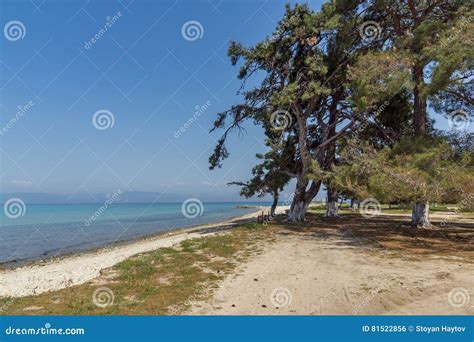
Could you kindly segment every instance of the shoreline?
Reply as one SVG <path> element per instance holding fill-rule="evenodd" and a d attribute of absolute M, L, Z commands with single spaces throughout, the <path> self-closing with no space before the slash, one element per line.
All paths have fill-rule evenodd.
<path fill-rule="evenodd" d="M 102 247 L 95 250 L 75 253 L 46 260 L 38 260 L 26 265 L 15 268 L 4 269 L 0 270 L 0 297 L 20 297 L 37 294 L 72 286 L 82 284 L 95 278 L 100 275 L 102 270 L 112 266 L 134 255 L 166 247 L 171 247 L 185 240 L 198 237 L 218 234 L 232 228 L 237 225 L 253 221 L 267 207 L 256 207 L 254 212 L 241 215 L 219 222 L 182 228 L 145 237 L 139 239 Z M 286 207 L 278 207 L 279 211 L 284 210 Z"/>
<path fill-rule="evenodd" d="M 196 228 L 203 227 L 209 225 L 224 223 L 255 212 L 267 208 L 266 206 L 261 206 L 254 205 L 240 208 L 237 205 L 236 209 L 254 209 L 253 211 L 246 214 L 234 215 L 223 220 L 211 223 L 197 224 L 174 228 L 167 230 L 159 231 L 129 238 L 125 238 L 109 243 L 105 243 L 102 245 L 85 249 L 65 252 L 58 255 L 51 255 L 51 256 L 12 260 L 0 262 L 0 272 L 40 264 L 46 264 L 54 261 L 61 260 L 68 257 L 79 256 L 77 255 L 92 253 L 107 249 L 126 245 L 150 239 L 159 238 L 157 237 L 173 233 L 177 233 Z"/>

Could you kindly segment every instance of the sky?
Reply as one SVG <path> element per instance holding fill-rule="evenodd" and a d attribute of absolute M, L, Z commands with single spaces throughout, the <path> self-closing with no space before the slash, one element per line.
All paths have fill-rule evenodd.
<path fill-rule="evenodd" d="M 238 68 L 231 65 L 227 53 L 229 42 L 234 39 L 249 47 L 271 34 L 284 11 L 284 1 L 235 0 L 231 1 L 136 1 L 126 0 L 114 1 L 2 0 L 0 10 L 1 25 L 4 29 L 0 41 L 0 192 L 34 192 L 71 195 L 80 194 L 112 193 L 116 191 L 145 191 L 163 193 L 163 199 L 197 197 L 206 200 L 226 201 L 240 200 L 238 188 L 226 186 L 227 181 L 247 180 L 256 161 L 255 154 L 265 151 L 262 130 L 248 123 L 245 137 L 232 136 L 228 145 L 231 154 L 221 169 L 209 171 L 208 159 L 221 132 L 209 133 L 217 113 L 239 103 L 241 98 L 237 93 L 241 83 L 237 78 Z M 310 1 L 310 6 L 317 10 L 323 1 Z M 195 118 L 191 124 L 184 125 L 191 118 Z"/>

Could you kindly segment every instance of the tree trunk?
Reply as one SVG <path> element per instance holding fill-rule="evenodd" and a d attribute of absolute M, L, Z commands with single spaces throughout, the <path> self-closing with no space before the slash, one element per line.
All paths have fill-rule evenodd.
<path fill-rule="evenodd" d="M 278 190 L 274 190 L 273 193 L 273 202 L 271 208 L 270 214 L 271 216 L 275 216 L 275 211 L 277 207 L 278 203 L 279 193 L 278 195 Z"/>
<path fill-rule="evenodd" d="M 325 217 L 338 217 L 338 209 L 337 202 L 335 201 L 331 201 L 327 202 L 327 205 Z"/>
<path fill-rule="evenodd" d="M 427 134 L 427 124 L 426 101 L 426 97 L 422 94 L 424 82 L 423 77 L 423 65 L 418 64 L 413 67 L 413 80 L 415 84 L 414 89 L 414 97 L 413 120 L 413 132 L 415 137 L 421 137 Z"/>
<path fill-rule="evenodd" d="M 355 211 L 359 210 L 360 206 L 360 202 L 357 198 L 354 203 L 354 211 Z"/>
<path fill-rule="evenodd" d="M 305 215 L 306 209 L 302 212 L 305 202 L 305 198 L 306 188 L 309 182 L 307 178 L 301 174 L 297 177 L 296 188 L 290 208 L 287 219 L 292 222 L 297 222 L 304 221 L 304 217 Z"/>
<path fill-rule="evenodd" d="M 412 213 L 412 219 L 411 223 L 413 227 L 420 228 L 426 228 L 431 226 L 430 222 L 429 221 L 429 203 L 427 202 L 416 202 L 413 208 Z"/>
<path fill-rule="evenodd" d="M 359 200 L 352 198 L 351 201 L 351 210 L 354 212 L 359 209 Z"/>
<path fill-rule="evenodd" d="M 327 190 L 327 204 L 325 217 L 338 217 L 338 207 L 337 203 L 338 197 L 337 191 L 334 189 L 329 187 Z"/>
<path fill-rule="evenodd" d="M 300 188 L 297 180 L 297 190 L 294 197 L 287 217 L 289 221 L 294 222 L 301 222 L 305 220 L 305 216 L 308 208 L 312 201 L 319 191 L 321 181 L 312 181 L 311 185 L 308 190 L 304 189 L 299 191 Z"/>
<path fill-rule="evenodd" d="M 305 201 L 293 201 L 291 210 L 288 214 L 288 220 L 292 222 L 301 222 L 305 220 L 305 215 L 310 203 L 305 203 Z"/>
<path fill-rule="evenodd" d="M 423 94 L 424 83 L 423 74 L 424 65 L 421 63 L 416 63 L 414 66 L 412 71 L 414 84 L 414 97 L 413 120 L 413 133 L 415 138 L 424 137 L 427 133 L 427 123 L 426 98 Z M 430 226 L 429 219 L 429 206 L 428 202 L 417 202 L 412 210 L 412 220 L 411 224 L 415 227 L 426 227 Z"/>
<path fill-rule="evenodd" d="M 321 181 L 312 181 L 310 186 L 308 189 L 309 180 L 307 176 L 311 170 L 312 159 L 307 139 L 307 130 L 306 117 L 299 107 L 295 106 L 294 109 L 298 127 L 298 145 L 302 167 L 302 168 L 297 178 L 295 194 L 288 216 L 288 220 L 292 222 L 300 222 L 305 220 L 305 215 L 309 205 L 316 195 L 318 193 Z"/>

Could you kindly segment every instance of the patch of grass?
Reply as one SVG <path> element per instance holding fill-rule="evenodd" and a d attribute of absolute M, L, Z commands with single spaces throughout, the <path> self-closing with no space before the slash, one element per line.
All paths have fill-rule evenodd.
<path fill-rule="evenodd" d="M 381 204 L 381 213 L 392 214 L 411 214 L 411 208 L 412 207 L 408 206 Z M 452 212 L 457 205 L 434 204 L 430 204 L 430 212 Z M 340 206 L 338 214 L 340 215 L 355 214 L 359 214 L 359 209 L 352 211 L 349 204 L 344 203 Z M 311 205 L 308 212 L 315 214 L 326 214 L 326 206 L 321 204 Z"/>
<path fill-rule="evenodd" d="M 411 214 L 411 209 L 404 208 L 400 208 L 394 207 L 390 208 L 387 206 L 386 208 L 382 207 L 381 214 Z"/>
<path fill-rule="evenodd" d="M 241 261 L 259 250 L 257 242 L 268 238 L 268 226 L 249 223 L 226 233 L 187 240 L 175 248 L 164 248 L 134 256 L 102 272 L 101 276 L 88 283 L 34 296 L 18 298 L 0 298 L 0 307 L 2 314 L 41 315 L 103 315 L 122 314 L 129 315 L 170 314 L 181 312 L 189 306 L 191 300 L 201 300 L 210 295 L 209 290 Z M 101 288 L 108 288 L 95 296 L 97 303 L 112 303 L 102 308 L 94 303 L 94 291 Z"/>
<path fill-rule="evenodd" d="M 260 223 L 254 222 L 250 222 L 242 225 L 240 226 L 244 229 L 253 230 L 258 230 L 266 228 L 264 227 L 266 226 Z"/>
<path fill-rule="evenodd" d="M 194 251 L 194 247 L 193 243 L 189 240 L 184 240 L 186 241 L 182 241 L 180 245 L 181 245 L 182 250 L 188 252 L 192 252 Z"/>

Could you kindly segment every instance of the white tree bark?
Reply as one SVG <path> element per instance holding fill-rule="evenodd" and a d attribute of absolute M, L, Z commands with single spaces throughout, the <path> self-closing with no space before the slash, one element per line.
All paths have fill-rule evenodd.
<path fill-rule="evenodd" d="M 359 201 L 355 199 L 354 198 L 351 202 L 351 210 L 354 212 L 358 210 L 359 208 Z"/>
<path fill-rule="evenodd" d="M 411 221 L 412 226 L 419 228 L 426 228 L 431 226 L 431 225 L 429 221 L 429 203 L 427 202 L 416 202 L 413 208 L 412 213 L 412 223 Z"/>
<path fill-rule="evenodd" d="M 303 201 L 298 200 L 294 200 L 290 209 L 290 211 L 288 214 L 288 220 L 292 222 L 300 222 L 305 220 L 305 215 L 307 210 L 309 206 L 309 203 L 306 203 Z"/>
<path fill-rule="evenodd" d="M 337 191 L 332 187 L 328 186 L 327 189 L 327 197 L 326 212 L 325 216 L 328 217 L 338 217 L 338 196 L 339 198 Z"/>
<path fill-rule="evenodd" d="M 337 201 L 329 201 L 331 202 L 327 202 L 326 212 L 325 216 L 328 217 L 338 217 L 338 205 Z"/>

